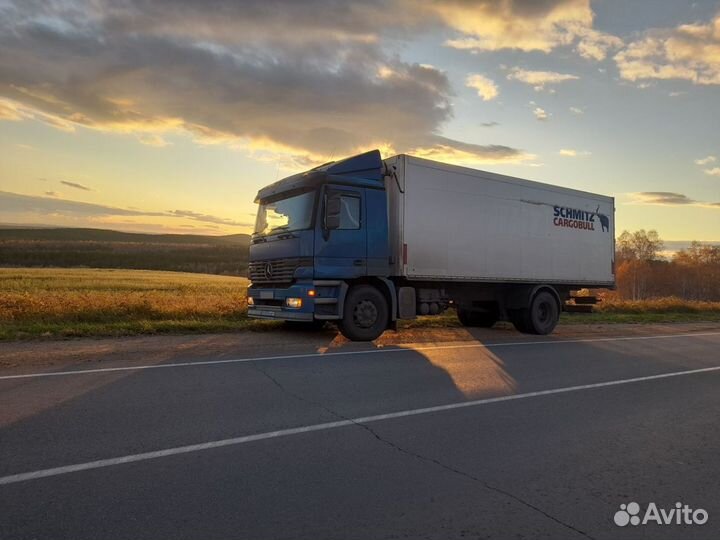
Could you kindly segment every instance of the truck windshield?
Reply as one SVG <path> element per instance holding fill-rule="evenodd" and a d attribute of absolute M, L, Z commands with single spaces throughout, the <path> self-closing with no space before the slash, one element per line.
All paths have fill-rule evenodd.
<path fill-rule="evenodd" d="M 259 207 L 255 227 L 254 234 L 263 235 L 282 230 L 300 230 L 309 228 L 312 221 L 315 193 L 311 191 L 274 201 L 261 203 Z"/>

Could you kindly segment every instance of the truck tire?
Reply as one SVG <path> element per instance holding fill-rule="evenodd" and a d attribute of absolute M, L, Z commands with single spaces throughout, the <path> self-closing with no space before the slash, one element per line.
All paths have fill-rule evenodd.
<path fill-rule="evenodd" d="M 339 321 L 338 326 L 342 335 L 353 341 L 371 341 L 377 338 L 384 332 L 388 325 L 389 311 L 387 302 L 384 295 L 377 289 L 370 285 L 360 285 L 351 288 L 345 297 L 343 318 Z"/>
<path fill-rule="evenodd" d="M 525 324 L 525 309 L 515 309 L 508 312 L 508 316 L 510 321 L 514 326 L 516 330 L 522 333 L 528 333 Z"/>
<path fill-rule="evenodd" d="M 555 297 L 548 291 L 544 290 L 537 293 L 533 298 L 528 308 L 519 311 L 515 316 L 512 321 L 516 328 L 521 332 L 539 335 L 545 335 L 550 334 L 558 323 L 560 312 L 559 306 Z"/>
<path fill-rule="evenodd" d="M 461 308 L 457 308 L 457 312 L 458 318 L 461 324 L 466 327 L 483 327 L 488 328 L 493 326 L 498 321 L 498 316 L 492 312 L 479 312 Z"/>

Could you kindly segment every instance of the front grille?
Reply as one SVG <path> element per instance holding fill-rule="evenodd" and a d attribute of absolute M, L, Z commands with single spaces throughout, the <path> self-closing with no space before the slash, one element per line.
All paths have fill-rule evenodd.
<path fill-rule="evenodd" d="M 292 282 L 294 275 L 296 269 L 301 266 L 312 266 L 312 258 L 308 257 L 302 258 L 289 258 L 259 261 L 254 261 L 249 263 L 249 267 L 248 276 L 253 284 L 286 284 Z"/>

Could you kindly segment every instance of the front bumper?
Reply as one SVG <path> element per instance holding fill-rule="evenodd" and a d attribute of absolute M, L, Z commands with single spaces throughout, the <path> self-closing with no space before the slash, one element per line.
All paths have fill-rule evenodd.
<path fill-rule="evenodd" d="M 248 289 L 248 297 L 253 299 L 255 305 L 248 307 L 248 316 L 254 318 L 295 321 L 330 320 L 339 320 L 343 311 L 343 301 L 348 288 L 345 282 L 338 280 L 303 280 L 284 288 L 263 287 L 262 285 L 251 285 Z M 302 308 L 290 308 L 285 305 L 285 298 L 302 298 Z M 315 292 L 314 296 L 308 295 L 311 290 Z"/>
<path fill-rule="evenodd" d="M 273 288 L 251 285 L 248 289 L 248 297 L 253 299 L 255 304 L 252 306 L 248 305 L 248 316 L 253 318 L 294 321 L 313 321 L 314 299 L 307 294 L 313 287 L 312 283 L 298 283 L 285 288 Z M 302 298 L 302 308 L 290 308 L 285 305 L 285 298 Z"/>

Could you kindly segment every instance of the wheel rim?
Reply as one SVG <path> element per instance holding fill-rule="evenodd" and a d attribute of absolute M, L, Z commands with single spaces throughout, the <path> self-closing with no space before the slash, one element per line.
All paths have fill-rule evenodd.
<path fill-rule="evenodd" d="M 550 318 L 551 308 L 549 302 L 541 302 L 538 307 L 537 318 L 541 324 L 545 325 L 549 322 Z"/>
<path fill-rule="evenodd" d="M 378 314 L 378 309 L 372 301 L 368 300 L 362 300 L 356 304 L 353 313 L 353 317 L 355 324 L 361 328 L 368 328 L 373 326 L 377 322 Z"/>

